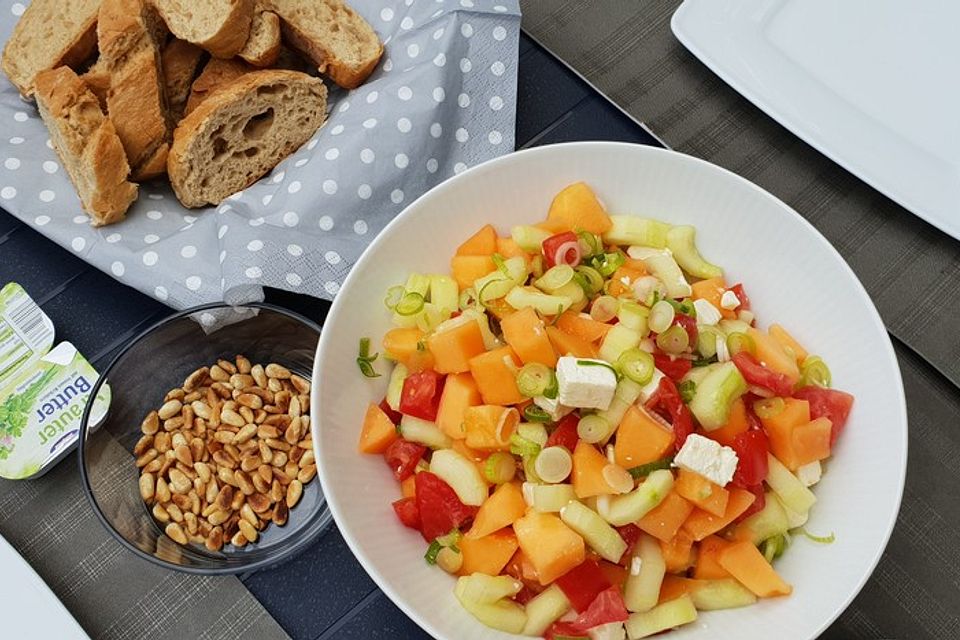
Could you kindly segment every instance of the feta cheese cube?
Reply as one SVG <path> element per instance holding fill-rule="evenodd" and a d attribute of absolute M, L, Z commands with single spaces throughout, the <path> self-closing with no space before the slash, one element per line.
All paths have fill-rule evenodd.
<path fill-rule="evenodd" d="M 723 487 L 730 482 L 737 467 L 738 457 L 732 448 L 724 446 L 713 440 L 697 434 L 690 434 L 674 459 L 674 464 L 679 467 L 698 474 Z"/>
<path fill-rule="evenodd" d="M 731 357 L 727 345 L 726 338 L 723 334 L 716 336 L 716 355 L 719 363 L 730 361 Z"/>
<path fill-rule="evenodd" d="M 649 382 L 641 388 L 639 399 L 640 404 L 645 404 L 656 391 L 659 386 L 661 379 L 666 376 L 660 370 L 655 368 Z"/>
<path fill-rule="evenodd" d="M 739 299 L 733 291 L 727 290 L 721 295 L 720 306 L 726 310 L 734 310 L 742 304 Z"/>
<path fill-rule="evenodd" d="M 813 461 L 813 462 L 803 465 L 797 468 L 796 474 L 799 480 L 807 487 L 813 486 L 820 481 L 822 474 L 822 466 L 820 461 Z"/>
<path fill-rule="evenodd" d="M 721 313 L 713 304 L 706 300 L 702 299 L 696 299 L 693 303 L 697 315 L 696 319 L 698 324 L 705 325 L 716 325 L 722 317 Z"/>
<path fill-rule="evenodd" d="M 533 398 L 534 404 L 545 411 L 550 417 L 552 421 L 556 422 L 574 410 L 570 407 L 565 406 L 560 403 L 558 398 L 551 399 L 544 396 L 537 396 Z"/>
<path fill-rule="evenodd" d="M 558 359 L 556 370 L 559 391 L 557 399 L 561 405 L 577 408 L 593 408 L 601 410 L 607 410 L 613 398 L 617 384 L 616 375 L 609 364 L 604 361 L 565 356 Z"/>

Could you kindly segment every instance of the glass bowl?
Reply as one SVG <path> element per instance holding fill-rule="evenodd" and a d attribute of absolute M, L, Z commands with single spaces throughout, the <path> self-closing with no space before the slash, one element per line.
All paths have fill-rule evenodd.
<path fill-rule="evenodd" d="M 132 340 L 107 367 L 90 394 L 95 398 L 101 386 L 109 383 L 113 397 L 107 414 L 97 425 L 89 425 L 90 405 L 83 414 L 80 431 L 79 461 L 84 490 L 98 518 L 119 542 L 138 555 L 167 568 L 206 575 L 238 573 L 276 565 L 305 549 L 332 522 L 318 479 L 304 485 L 303 495 L 283 527 L 270 523 L 260 534 L 258 541 L 240 548 L 227 544 L 215 553 L 198 544 L 181 546 L 168 537 L 139 494 L 139 473 L 132 450 L 142 435 L 140 424 L 149 412 L 159 408 L 168 390 L 182 386 L 187 375 L 199 368 L 243 353 L 253 364 L 277 363 L 309 380 L 321 327 L 303 316 L 271 305 L 258 303 L 237 307 L 215 304 L 188 309 L 164 319 Z M 219 323 L 216 329 L 205 328 Z"/>

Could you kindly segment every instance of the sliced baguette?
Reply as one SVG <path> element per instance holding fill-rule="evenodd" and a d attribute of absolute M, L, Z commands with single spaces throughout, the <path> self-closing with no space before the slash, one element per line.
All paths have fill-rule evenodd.
<path fill-rule="evenodd" d="M 280 70 L 261 70 L 246 74 L 210 97 L 181 121 L 175 132 L 167 168 L 174 191 L 184 206 L 193 207 L 219 203 L 230 195 L 249 186 L 308 140 L 322 124 L 326 115 L 326 88 L 321 80 L 299 72 Z"/>
<path fill-rule="evenodd" d="M 125 149 L 134 180 L 145 180 L 162 174 L 164 162 L 155 160 L 158 153 L 162 156 L 168 151 L 172 133 L 166 102 L 164 80 L 156 35 L 160 32 L 157 16 L 145 0 L 103 0 L 98 21 L 98 36 L 101 65 L 110 73 L 110 89 L 107 94 L 107 109 Z"/>
<path fill-rule="evenodd" d="M 121 221 L 131 203 L 137 198 L 138 186 L 128 181 L 129 167 L 122 145 L 111 122 L 102 112 L 96 97 L 72 70 L 66 67 L 39 72 L 35 78 L 36 98 L 40 114 L 49 130 L 52 144 L 77 191 L 83 207 L 90 216 L 95 227 Z"/>
<path fill-rule="evenodd" d="M 205 100 L 219 90 L 223 88 L 242 76 L 255 70 L 254 67 L 238 59 L 231 59 L 227 60 L 215 58 L 211 58 L 204 67 L 203 71 L 197 77 L 192 84 L 189 97 L 185 107 L 185 115 L 189 115 L 193 111 Z"/>
<path fill-rule="evenodd" d="M 97 98 L 102 109 L 106 112 L 107 106 L 107 95 L 109 91 L 111 81 L 110 72 L 102 58 L 98 58 L 95 63 L 88 68 L 80 77 Z"/>
<path fill-rule="evenodd" d="M 257 67 L 265 67 L 273 65 L 279 56 L 281 45 L 281 34 L 279 17 L 273 12 L 265 10 L 259 1 L 255 8 L 248 39 L 242 50 L 238 54 L 240 58 Z"/>
<path fill-rule="evenodd" d="M 383 52 L 383 46 L 370 24 L 342 0 L 264 0 L 264 5 L 280 17 L 283 36 L 290 45 L 304 53 L 320 70 L 342 87 L 352 89 L 362 84 L 375 68 Z"/>
<path fill-rule="evenodd" d="M 96 45 L 96 24 L 100 0 L 33 0 L 20 18 L 4 48 L 2 58 L 2 70 L 23 95 L 29 97 L 34 93 L 34 77 L 40 71 L 63 65 L 76 66 L 81 64 L 94 52 Z"/>
<path fill-rule="evenodd" d="M 174 38 L 163 48 L 161 56 L 165 90 L 171 122 L 177 122 L 183 117 L 187 101 L 191 91 L 191 87 L 204 54 L 203 50 L 188 42 Z"/>
<path fill-rule="evenodd" d="M 235 56 L 244 46 L 248 39 L 252 17 L 254 0 L 152 0 L 169 29 L 176 37 L 194 44 L 210 52 L 214 57 L 228 58 Z"/>

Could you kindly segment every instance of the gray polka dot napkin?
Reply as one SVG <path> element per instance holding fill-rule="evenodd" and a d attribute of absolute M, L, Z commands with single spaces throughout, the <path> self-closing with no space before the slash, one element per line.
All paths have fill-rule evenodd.
<path fill-rule="evenodd" d="M 264 285 L 330 299 L 336 294 L 346 274 L 375 235 L 410 202 L 436 184 L 469 167 L 513 150 L 520 12 L 516 0 L 353 0 L 351 4 L 369 21 L 385 43 L 384 57 L 367 83 L 350 92 L 331 86 L 328 120 L 315 136 L 260 181 L 214 208 L 184 209 L 163 180 L 141 185 L 140 196 L 122 223 L 96 229 L 90 226 L 33 103 L 23 100 L 5 77 L 0 76 L 0 206 L 62 246 L 115 278 L 178 309 L 220 299 L 236 304 L 262 298 Z M 0 0 L 0 39 L 5 43 L 26 3 Z"/>

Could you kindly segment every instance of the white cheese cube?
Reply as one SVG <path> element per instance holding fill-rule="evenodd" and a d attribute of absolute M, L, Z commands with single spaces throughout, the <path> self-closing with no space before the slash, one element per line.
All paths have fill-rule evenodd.
<path fill-rule="evenodd" d="M 559 391 L 557 399 L 561 405 L 577 408 L 593 408 L 606 411 L 613 399 L 617 384 L 616 376 L 610 365 L 603 361 L 565 356 L 558 359 L 556 370 Z"/>
<path fill-rule="evenodd" d="M 696 299 L 693 303 L 697 315 L 696 320 L 698 324 L 712 326 L 717 324 L 723 316 L 713 304 L 706 300 L 702 299 Z"/>
<path fill-rule="evenodd" d="M 740 306 L 741 303 L 739 299 L 733 291 L 727 290 L 721 295 L 720 306 L 726 310 L 733 310 Z"/>
<path fill-rule="evenodd" d="M 652 376 L 649 382 L 640 389 L 639 402 L 644 405 L 656 391 L 658 389 L 660 382 L 665 376 L 660 370 L 655 368 Z"/>
<path fill-rule="evenodd" d="M 622 622 L 612 622 L 599 625 L 588 629 L 587 634 L 591 640 L 625 640 L 626 634 L 624 626 Z"/>
<path fill-rule="evenodd" d="M 813 462 L 803 465 L 797 468 L 796 475 L 806 488 L 814 485 L 820 481 L 822 474 L 822 466 L 820 461 L 813 461 Z"/>
<path fill-rule="evenodd" d="M 537 396 L 533 398 L 534 404 L 545 411 L 550 417 L 552 421 L 556 422 L 574 410 L 570 407 L 565 406 L 560 403 L 558 398 L 551 399 L 544 396 Z"/>
<path fill-rule="evenodd" d="M 724 335 L 718 335 L 715 342 L 716 348 L 716 355 L 719 363 L 730 361 L 731 357 L 727 345 L 726 338 Z"/>
<path fill-rule="evenodd" d="M 738 459 L 734 450 L 713 440 L 697 434 L 690 434 L 674 459 L 674 465 L 698 474 L 723 487 L 730 482 L 737 467 Z"/>

